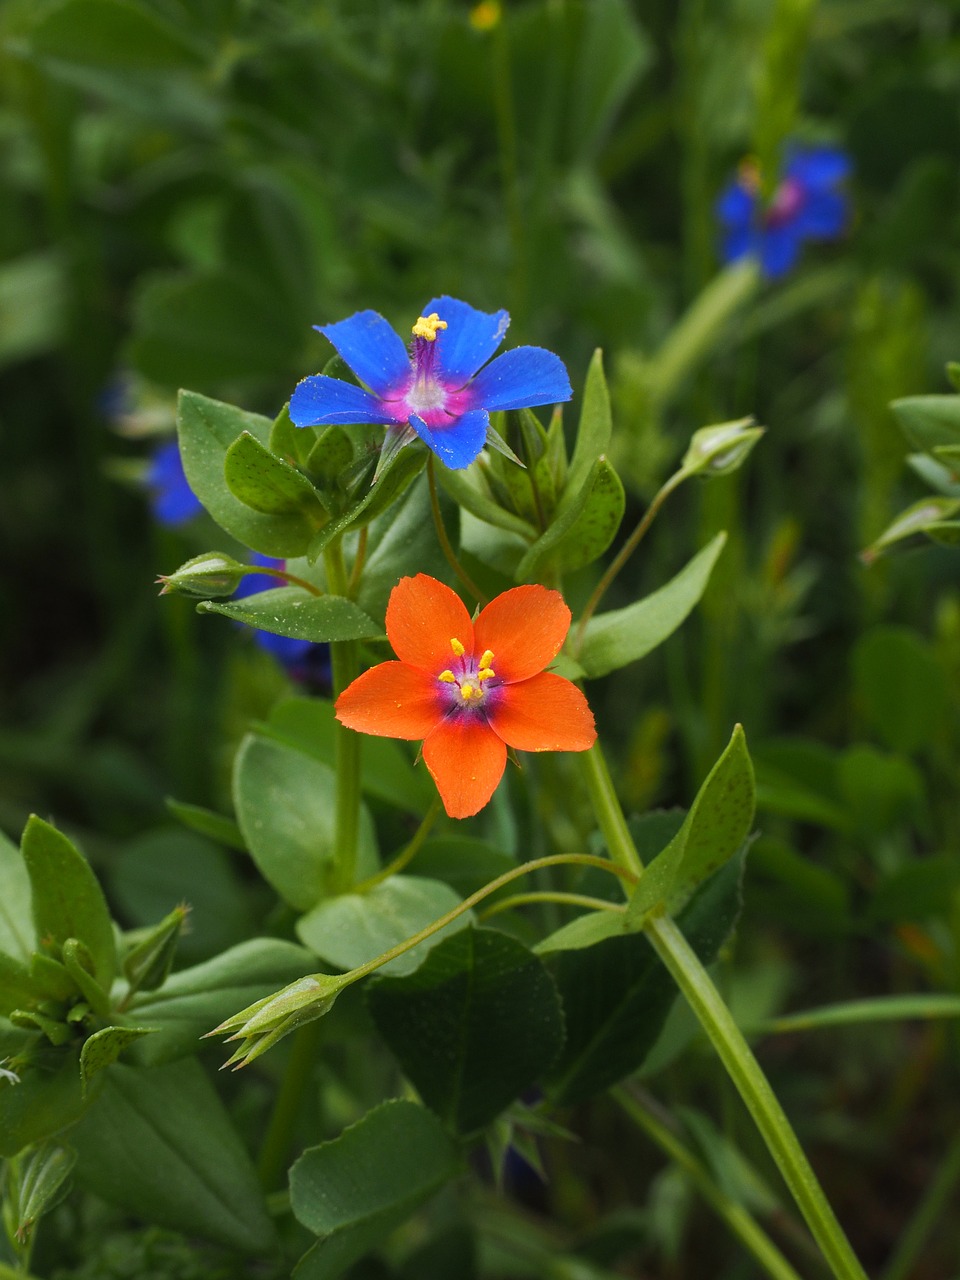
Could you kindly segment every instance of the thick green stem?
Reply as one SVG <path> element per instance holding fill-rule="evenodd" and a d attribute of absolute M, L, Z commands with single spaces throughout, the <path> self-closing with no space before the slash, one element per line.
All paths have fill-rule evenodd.
<path fill-rule="evenodd" d="M 339 892 L 350 891 L 355 879 L 359 827 L 361 735 L 335 721 L 336 804 L 335 809 L 335 862 L 332 887 Z M 334 698 L 359 675 L 359 656 L 356 641 L 331 642 L 331 663 Z M 341 546 L 337 541 L 327 549 L 324 556 L 328 589 L 336 595 L 347 595 L 348 586 Z"/>
<path fill-rule="evenodd" d="M 708 1169 L 652 1111 L 622 1085 L 611 1090 L 611 1095 L 627 1114 L 690 1179 L 707 1202 L 773 1280 L 800 1280 L 799 1275 L 762 1228 L 743 1206 L 729 1196 L 716 1182 Z"/>
<path fill-rule="evenodd" d="M 666 916 L 650 916 L 645 925 L 646 936 L 682 992 L 725 1067 L 761 1133 L 815 1239 L 838 1280 L 865 1280 L 865 1275 L 828 1202 L 786 1116 L 740 1030 L 703 966 L 672 919 Z M 586 777 L 595 812 L 612 859 L 619 865 L 642 875 L 642 865 L 598 745 L 582 755 Z"/>

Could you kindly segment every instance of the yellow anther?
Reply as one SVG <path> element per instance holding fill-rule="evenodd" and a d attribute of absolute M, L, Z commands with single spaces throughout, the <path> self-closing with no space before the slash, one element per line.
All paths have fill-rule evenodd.
<path fill-rule="evenodd" d="M 480 658 L 479 663 L 480 667 L 491 667 L 494 660 L 494 653 L 488 649 L 483 652 Z"/>
<path fill-rule="evenodd" d="M 738 175 L 741 185 L 752 194 L 758 194 L 761 188 L 761 171 L 759 161 L 756 156 L 750 155 L 743 158 L 738 165 Z"/>
<path fill-rule="evenodd" d="M 457 657 L 461 657 L 465 652 L 465 646 L 455 637 L 450 640 L 451 649 Z"/>
<path fill-rule="evenodd" d="M 501 18 L 501 6 L 498 0 L 480 0 L 469 13 L 468 20 L 473 29 L 479 32 L 486 32 L 496 27 Z"/>
<path fill-rule="evenodd" d="M 495 671 L 491 668 L 486 666 L 478 670 L 477 678 L 480 682 L 495 676 Z"/>
<path fill-rule="evenodd" d="M 437 331 L 448 327 L 447 322 L 440 319 L 439 314 L 435 312 L 427 317 L 421 316 L 412 328 L 413 335 L 431 342 L 436 341 Z"/>
<path fill-rule="evenodd" d="M 456 683 L 456 678 L 451 670 L 447 669 L 440 673 L 437 678 L 442 682 L 451 683 Z"/>
<path fill-rule="evenodd" d="M 468 682 L 460 686 L 460 691 L 464 700 L 468 701 L 481 695 L 481 689 Z"/>

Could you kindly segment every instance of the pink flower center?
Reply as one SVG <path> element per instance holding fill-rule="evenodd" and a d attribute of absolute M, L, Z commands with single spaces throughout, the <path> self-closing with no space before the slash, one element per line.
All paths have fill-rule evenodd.
<path fill-rule="evenodd" d="M 454 658 L 451 667 L 440 672 L 437 678 L 442 698 L 449 710 L 480 710 L 500 683 L 492 666 L 494 659 L 493 651 L 485 650 L 478 660 L 473 654 L 467 654 L 462 643 L 455 636 L 450 642 Z"/>
<path fill-rule="evenodd" d="M 802 184 L 793 178 L 788 178 L 777 187 L 764 219 L 769 227 L 778 227 L 793 220 L 801 210 L 806 198 L 806 193 Z"/>

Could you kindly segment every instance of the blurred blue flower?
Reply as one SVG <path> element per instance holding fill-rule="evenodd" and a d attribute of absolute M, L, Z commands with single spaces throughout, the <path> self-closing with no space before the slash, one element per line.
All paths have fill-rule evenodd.
<path fill-rule="evenodd" d="M 751 254 L 758 259 L 765 276 L 772 279 L 782 276 L 793 269 L 805 240 L 832 240 L 841 235 L 847 225 L 849 209 L 848 197 L 842 185 L 850 170 L 849 157 L 838 148 L 792 146 L 787 153 L 781 178 L 768 202 L 762 202 L 760 173 L 756 161 L 749 158 L 740 163 L 737 175 L 720 194 L 716 204 L 716 213 L 722 228 L 721 257 L 726 264 Z"/>
<path fill-rule="evenodd" d="M 557 355 L 538 347 L 516 347 L 491 360 L 502 341 L 509 322 L 508 312 L 484 313 L 459 300 L 444 296 L 430 300 L 414 327 L 410 350 L 382 315 L 367 309 L 341 322 L 317 327 L 368 390 L 343 380 L 323 375 L 309 376 L 296 387 L 290 402 L 290 417 L 297 427 L 339 424 L 380 423 L 388 428 L 386 445 L 406 443 L 416 433 L 449 468 L 460 469 L 472 463 L 486 443 L 490 412 L 557 403 L 571 399 L 572 391 L 565 367 Z"/>
<path fill-rule="evenodd" d="M 157 447 L 151 457 L 144 481 L 150 495 L 151 508 L 156 519 L 162 524 L 172 527 L 178 527 L 203 511 L 201 503 L 190 487 L 185 474 L 177 440 L 171 440 Z"/>
<path fill-rule="evenodd" d="M 255 643 L 279 662 L 293 679 L 309 684 L 328 685 L 330 680 L 330 663 L 329 646 L 252 628 Z M 282 586 L 281 581 L 269 574 L 248 574 L 243 577 L 232 599 L 240 599 Z M 286 561 L 258 553 L 251 553 L 250 563 L 267 568 L 284 570 Z"/>

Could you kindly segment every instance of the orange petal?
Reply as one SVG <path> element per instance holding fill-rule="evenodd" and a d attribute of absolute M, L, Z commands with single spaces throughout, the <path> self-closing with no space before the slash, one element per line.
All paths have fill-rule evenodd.
<path fill-rule="evenodd" d="M 493 667 L 498 677 L 509 682 L 524 680 L 541 671 L 556 657 L 566 637 L 571 621 L 571 613 L 558 592 L 536 585 L 524 585 L 507 591 L 495 599 L 482 610 L 474 625 L 476 654 L 489 650 L 494 654 Z"/>
<path fill-rule="evenodd" d="M 518 683 L 506 686 L 499 690 L 497 702 L 490 715 L 490 725 L 508 746 L 525 751 L 582 751 L 592 746 L 596 738 L 594 719 L 586 698 L 579 688 L 564 678 L 544 672 Z"/>
<path fill-rule="evenodd" d="M 473 648 L 473 626 L 467 608 L 452 589 L 435 579 L 422 573 L 412 577 L 403 577 L 391 593 L 386 613 L 386 627 L 388 638 L 398 658 L 407 663 L 434 674 L 451 666 L 455 656 L 450 643 L 454 637 L 461 642 L 469 654 Z"/>
<path fill-rule="evenodd" d="M 443 714 L 443 708 L 438 698 L 435 678 L 422 671 L 403 662 L 388 661 L 370 669 L 355 680 L 340 694 L 335 707 L 337 719 L 347 727 L 368 734 L 412 740 L 423 739 L 435 729 Z"/>
<path fill-rule="evenodd" d="M 449 716 L 424 740 L 423 758 L 436 784 L 448 815 L 457 818 L 466 818 L 478 812 L 491 798 L 503 774 L 506 760 L 506 745 L 486 723 L 472 715 Z"/>

